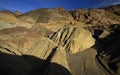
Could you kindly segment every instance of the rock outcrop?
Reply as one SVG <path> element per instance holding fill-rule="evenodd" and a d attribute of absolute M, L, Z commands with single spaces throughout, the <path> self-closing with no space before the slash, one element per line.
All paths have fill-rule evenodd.
<path fill-rule="evenodd" d="M 77 9 L 79 10 L 74 10 L 70 11 L 71 15 L 73 16 L 75 20 L 83 23 L 94 25 L 107 25 L 116 24 L 120 23 L 120 20 L 118 16 L 114 14 L 101 9 L 87 9 L 89 10 Z"/>
<path fill-rule="evenodd" d="M 15 75 L 18 73 L 20 73 L 17 75 L 26 75 L 30 73 L 31 71 L 33 74 L 31 75 L 35 75 L 34 74 L 35 71 L 35 74 L 40 74 L 44 75 L 43 73 L 48 73 L 46 75 L 55 74 L 60 75 L 70 73 L 68 72 L 71 70 L 64 72 L 65 69 L 62 69 L 62 73 L 60 74 L 58 72 L 58 71 L 54 71 L 54 69 L 58 69 L 59 71 L 59 68 L 58 64 L 65 67 L 67 69 L 69 69 L 68 63 L 67 62 L 66 53 L 64 49 L 64 48 L 61 47 L 56 45 L 55 43 L 48 38 L 46 38 L 42 36 L 38 33 L 34 31 L 26 29 L 27 28 L 19 27 L 14 27 L 16 28 L 12 28 L 1 30 L 0 33 L 0 50 L 1 54 L 0 58 L 5 58 L 7 57 L 3 55 L 9 54 L 7 55 L 12 57 L 9 57 L 11 58 L 0 60 L 1 64 L 2 63 L 6 61 L 13 60 L 13 63 L 11 63 L 8 65 L 6 64 L 10 62 L 6 62 L 5 64 L 6 65 L 2 64 L 0 66 L 4 66 L 2 68 L 2 72 L 5 72 L 9 74 L 9 73 Z M 33 56 L 39 58 L 37 59 L 41 59 L 41 61 L 37 60 L 34 59 L 29 56 Z M 10 69 L 10 71 L 8 71 L 7 72 L 6 67 Z M 52 64 L 50 63 L 56 63 L 56 66 L 55 66 Z M 14 63 L 16 67 L 12 66 Z M 15 61 L 18 61 L 18 64 L 16 64 L 17 62 Z M 37 65 L 33 65 L 36 63 L 37 63 Z M 19 58 L 20 60 L 16 59 Z M 35 62 L 32 64 L 30 63 Z M 64 59 L 61 58 L 65 57 L 64 58 Z M 58 56 L 61 55 L 63 56 Z M 18 68 L 20 69 L 15 69 Z M 40 67 L 40 71 L 39 69 Z M 67 74 L 69 75 L 71 74 Z M 4 54 L 5 53 L 7 54 Z M 49 72 L 46 72 L 47 71 Z"/>
<path fill-rule="evenodd" d="M 118 5 L 113 5 L 101 8 L 102 9 L 104 9 L 109 12 L 113 13 L 119 16 L 120 16 L 120 4 L 116 4 Z"/>
<path fill-rule="evenodd" d="M 15 53 L 15 54 L 19 54 L 21 51 L 22 53 L 23 54 L 34 55 L 42 59 L 46 59 L 46 57 L 50 54 L 45 54 L 48 53 L 46 52 L 51 53 L 52 49 L 55 48 L 56 45 L 50 40 L 46 38 L 45 38 L 38 33 L 34 31 L 27 30 L 26 28 L 18 27 L 14 27 L 16 28 L 11 28 L 2 30 L 0 31 L 1 33 L 1 40 L 6 42 L 7 44 L 8 42 L 8 46 L 9 48 L 9 44 L 10 42 L 12 46 L 12 42 L 14 47 L 14 43 L 17 47 L 18 45 L 18 49 L 21 48 L 20 51 L 19 53 Z M 10 52 L 15 52 L 11 49 L 7 48 L 8 49 L 13 51 Z M 4 43 L 3 45 L 5 45 Z M 39 52 L 40 50 L 40 54 Z"/>
<path fill-rule="evenodd" d="M 63 27 L 60 29 L 54 34 L 53 35 L 52 37 L 51 35 L 51 39 L 58 45 L 65 47 L 66 51 L 72 53 L 76 53 L 82 51 L 83 51 L 88 48 L 89 48 L 95 44 L 95 41 L 93 37 L 92 39 L 92 36 L 90 32 L 80 27 L 79 27 L 65 26 L 67 27 Z"/>

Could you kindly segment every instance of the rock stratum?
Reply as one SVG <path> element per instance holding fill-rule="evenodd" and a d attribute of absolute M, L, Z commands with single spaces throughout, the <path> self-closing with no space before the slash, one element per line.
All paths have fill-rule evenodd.
<path fill-rule="evenodd" d="M 120 14 L 119 16 L 120 5 L 118 4 L 119 5 L 114 5 L 100 8 L 96 9 L 79 9 L 68 11 L 63 8 L 45 8 L 33 10 L 29 12 L 26 13 L 22 13 L 18 11 L 14 12 L 8 11 L 9 10 L 4 10 L 0 11 L 0 75 L 120 75 L 120 50 L 119 52 L 120 46 Z"/>

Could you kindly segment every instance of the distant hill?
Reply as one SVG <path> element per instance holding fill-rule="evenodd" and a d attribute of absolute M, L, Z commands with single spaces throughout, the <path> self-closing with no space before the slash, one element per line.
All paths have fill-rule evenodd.
<path fill-rule="evenodd" d="M 23 14 L 18 18 L 24 21 L 35 23 L 46 23 L 57 22 L 64 21 L 62 22 L 69 21 L 73 20 L 73 19 L 69 12 L 68 13 L 65 9 L 61 8 L 45 8 L 41 9 L 37 9 Z"/>
<path fill-rule="evenodd" d="M 106 7 L 104 8 L 106 9 L 88 9 L 84 10 L 86 9 L 71 10 L 70 12 L 72 16 L 73 16 L 76 21 L 81 22 L 86 24 L 97 25 L 106 25 L 119 24 L 120 22 L 120 17 L 116 14 L 120 14 L 119 13 L 120 6 L 118 10 L 117 9 L 115 13 L 114 10 L 111 10 L 110 12 L 110 8 Z"/>
<path fill-rule="evenodd" d="M 23 14 L 19 11 L 15 11 L 14 14 L 15 16 L 19 16 Z"/>
<path fill-rule="evenodd" d="M 107 11 L 115 14 L 119 16 L 120 16 L 120 4 L 116 5 L 113 5 L 101 8 L 101 9 L 105 9 Z"/>
<path fill-rule="evenodd" d="M 12 15 L 13 17 L 14 13 L 12 11 L 6 10 L 1 10 L 0 13 L 7 14 L 8 15 Z"/>

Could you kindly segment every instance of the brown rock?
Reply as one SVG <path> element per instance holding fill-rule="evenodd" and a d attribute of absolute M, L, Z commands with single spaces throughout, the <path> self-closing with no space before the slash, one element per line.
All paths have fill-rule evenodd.
<path fill-rule="evenodd" d="M 116 24 L 120 23 L 120 20 L 118 16 L 114 14 L 101 9 L 87 9 L 89 10 L 77 9 L 79 10 L 74 10 L 70 11 L 70 12 L 76 21 L 77 21 L 88 24 L 95 25 L 107 25 Z"/>
<path fill-rule="evenodd" d="M 47 37 L 49 36 L 54 32 L 48 29 L 44 26 L 39 25 L 35 25 L 31 27 L 30 30 L 36 31 L 42 35 L 42 36 Z"/>
<path fill-rule="evenodd" d="M 59 46 L 56 50 L 56 52 L 51 61 L 52 62 L 59 64 L 63 66 L 70 71 L 68 64 L 67 59 L 66 53 L 63 47 Z"/>
<path fill-rule="evenodd" d="M 109 12 L 113 13 L 119 16 L 120 16 L 120 4 L 116 4 L 118 5 L 113 5 L 101 8 L 102 9 L 104 9 Z"/>
<path fill-rule="evenodd" d="M 17 18 L 19 16 L 23 14 L 19 11 L 15 11 L 14 13 Z"/>
<path fill-rule="evenodd" d="M 64 49 L 62 47 L 58 47 L 55 43 L 48 38 L 46 38 L 42 37 L 39 33 L 32 31 L 22 27 L 14 27 L 16 28 L 11 28 L 2 30 L 0 31 L 1 33 L 0 37 L 3 37 L 1 38 L 0 39 L 0 52 L 3 52 L 0 54 L 6 55 L 4 56 L 0 56 L 1 59 L 2 57 L 6 60 L 1 60 L 0 62 L 3 64 L 3 69 L 5 69 L 4 67 L 7 67 L 11 69 L 11 71 L 3 70 L 1 71 L 4 72 L 9 73 L 15 75 L 16 75 L 16 73 L 16 72 L 20 73 L 20 74 L 17 75 L 29 75 L 29 72 L 31 75 L 35 75 L 32 73 L 43 74 L 44 72 L 48 74 L 48 75 L 53 74 L 51 75 L 55 74 L 60 75 L 64 74 L 68 74 L 69 75 L 69 71 L 66 69 L 69 69 L 69 67 L 67 63 L 66 53 Z M 11 63 L 8 65 L 7 65 L 9 60 L 9 59 L 13 60 L 13 63 Z M 6 57 L 7 54 L 11 57 L 7 59 L 5 59 Z M 59 74 L 58 74 L 61 70 L 63 72 Z M 7 62 L 6 63 L 4 66 L 3 62 Z M 56 71 L 53 69 L 59 69 Z M 16 58 L 11 58 L 13 56 Z M 13 66 L 14 63 L 16 67 Z M 4 37 L 8 36 L 7 37 L 7 38 Z M 20 62 L 15 62 L 18 61 Z M 20 69 L 15 69 L 18 68 Z M 63 58 L 64 56 L 64 60 Z M 54 70 L 54 72 L 52 71 Z M 32 56 L 34 57 L 31 57 Z"/>
<path fill-rule="evenodd" d="M 55 43 L 61 46 L 65 47 L 65 48 L 67 52 L 76 53 L 80 51 L 84 51 L 84 49 L 89 48 L 95 44 L 95 41 L 93 37 L 92 39 L 92 36 L 90 32 L 82 28 L 78 27 L 67 26 L 69 27 L 64 27 L 57 31 L 51 38 Z"/>
<path fill-rule="evenodd" d="M 46 8 L 42 9 L 39 9 L 28 12 L 20 16 L 19 19 L 25 21 L 35 23 L 45 23 L 60 22 L 64 22 L 67 21 L 65 22 L 73 20 L 72 16 L 65 10 L 62 8 L 56 8 L 48 9 L 50 8 Z"/>
<path fill-rule="evenodd" d="M 1 10 L 0 13 L 6 14 L 9 15 L 14 16 L 14 13 L 8 10 Z"/>

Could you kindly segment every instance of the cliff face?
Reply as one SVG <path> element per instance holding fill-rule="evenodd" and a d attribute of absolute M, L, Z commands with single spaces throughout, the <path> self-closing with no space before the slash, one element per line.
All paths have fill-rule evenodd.
<path fill-rule="evenodd" d="M 69 11 L 69 12 L 62 8 L 48 8 L 33 10 L 29 12 L 22 14 L 18 12 L 2 11 L 0 11 L 0 75 L 120 75 L 120 39 L 119 41 L 120 35 L 120 30 L 119 5 L 114 5 L 116 6 L 111 6 L 98 9 L 83 9 L 73 10 Z"/>
<path fill-rule="evenodd" d="M 90 32 L 82 28 L 78 27 L 67 26 L 69 27 L 64 27 L 59 30 L 57 30 L 59 31 L 55 33 L 51 38 L 55 43 L 59 45 L 64 47 L 65 48 L 67 52 L 73 53 L 77 53 L 78 52 L 83 51 L 88 48 L 89 48 L 95 44 L 95 40 L 92 36 Z"/>

